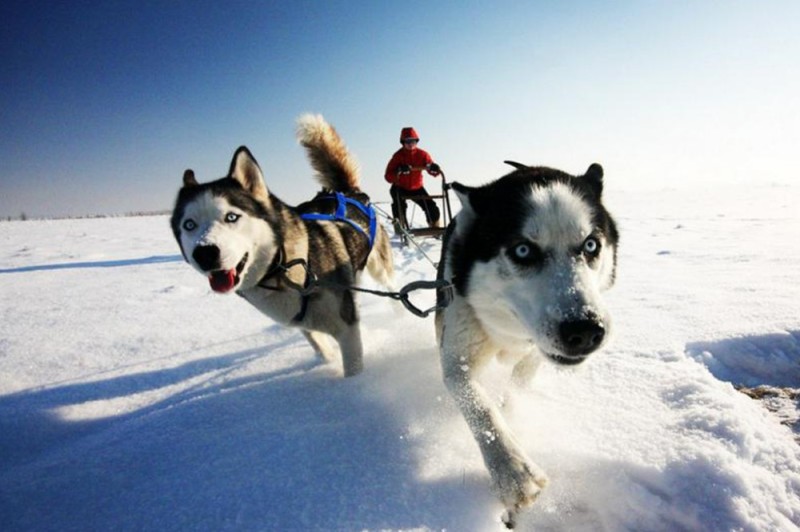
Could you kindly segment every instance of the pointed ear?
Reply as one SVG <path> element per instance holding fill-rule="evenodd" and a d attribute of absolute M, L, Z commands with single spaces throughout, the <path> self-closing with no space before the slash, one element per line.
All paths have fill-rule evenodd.
<path fill-rule="evenodd" d="M 587 170 L 583 177 L 583 179 L 587 182 L 594 193 L 598 198 L 601 196 L 603 188 L 603 180 L 604 172 L 602 166 L 594 162 Z"/>
<path fill-rule="evenodd" d="M 456 182 L 452 182 L 449 186 L 455 191 L 458 198 L 463 207 L 470 207 L 469 200 L 469 195 L 473 188 Z"/>
<path fill-rule="evenodd" d="M 232 160 L 229 172 L 229 176 L 241 184 L 243 188 L 252 194 L 256 197 L 264 199 L 268 198 L 268 191 L 266 187 L 261 169 L 255 159 L 250 152 L 245 146 L 241 146 L 235 153 Z"/>
<path fill-rule="evenodd" d="M 476 216 L 475 210 L 470 200 L 470 193 L 476 190 L 472 187 L 468 187 L 457 182 L 453 182 L 449 185 L 455 192 L 462 206 L 461 210 L 458 214 L 459 222 L 456 226 L 456 232 L 462 234 L 470 228 Z"/>
<path fill-rule="evenodd" d="M 463 185 L 459 183 L 452 183 L 452 187 L 455 191 L 460 202 L 463 208 L 468 208 L 474 215 L 481 215 L 489 213 L 493 207 L 491 191 L 486 186 L 480 187 L 471 187 Z"/>
<path fill-rule="evenodd" d="M 515 162 L 516 161 L 505 160 L 504 163 L 509 165 L 513 167 L 518 170 L 524 170 L 530 168 L 530 167 L 521 163 Z"/>
<path fill-rule="evenodd" d="M 195 176 L 194 172 L 190 169 L 186 169 L 183 175 L 183 186 L 188 187 L 199 186 Z"/>

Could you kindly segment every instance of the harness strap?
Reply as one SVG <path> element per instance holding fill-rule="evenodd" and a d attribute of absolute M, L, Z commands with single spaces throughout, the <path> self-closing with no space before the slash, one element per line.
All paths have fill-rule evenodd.
<path fill-rule="evenodd" d="M 424 318 L 433 312 L 447 307 L 453 300 L 455 293 L 455 287 L 452 281 L 441 279 L 433 281 L 414 281 L 401 288 L 399 292 L 391 292 L 369 289 L 320 280 L 309 267 L 305 259 L 299 258 L 284 262 L 286 251 L 281 247 L 269 270 L 256 286 L 269 290 L 279 291 L 283 290 L 283 286 L 268 286 L 264 284 L 268 280 L 279 277 L 288 287 L 298 292 L 301 298 L 301 307 L 298 313 L 292 318 L 292 322 L 297 323 L 302 322 L 306 315 L 311 294 L 316 286 L 326 286 L 334 289 L 360 292 L 388 298 L 400 301 L 406 309 L 416 316 Z M 426 290 L 431 289 L 436 290 L 436 305 L 427 309 L 421 309 L 412 303 L 409 298 L 411 292 L 418 290 Z M 300 265 L 305 271 L 305 278 L 302 286 L 290 280 L 286 275 L 291 268 Z"/>
<path fill-rule="evenodd" d="M 298 323 L 302 322 L 307 312 L 310 296 L 309 289 L 312 284 L 312 280 L 306 267 L 306 275 L 301 294 L 301 307 L 297 314 L 292 319 L 293 322 Z M 286 267 L 292 267 L 288 263 Z M 305 265 L 305 260 L 301 263 Z M 303 259 L 296 259 L 299 261 Z"/>
<path fill-rule="evenodd" d="M 365 205 L 355 199 L 349 198 L 340 192 L 336 192 L 328 198 L 335 198 L 337 202 L 335 214 L 311 213 L 302 214 L 301 218 L 305 220 L 326 221 L 341 221 L 347 223 L 368 238 L 369 247 L 372 248 L 377 230 L 377 220 L 373 206 L 371 204 Z M 368 219 L 368 232 L 355 222 L 347 217 L 346 210 L 348 205 L 355 207 L 361 211 Z"/>
<path fill-rule="evenodd" d="M 265 282 L 277 277 L 280 277 L 287 286 L 297 291 L 301 295 L 300 309 L 291 321 L 295 323 L 300 323 L 304 318 L 307 312 L 310 295 L 310 288 L 315 281 L 313 275 L 309 272 L 306 261 L 301 258 L 294 259 L 284 263 L 285 253 L 283 247 L 280 247 L 272 264 L 267 272 L 257 285 L 262 288 L 274 291 L 282 291 L 280 284 L 276 286 L 266 286 Z M 289 269 L 300 264 L 306 272 L 305 280 L 302 286 L 285 277 Z"/>
<path fill-rule="evenodd" d="M 298 258 L 280 265 L 279 269 L 288 287 L 298 292 L 301 297 L 301 309 L 291 321 L 298 323 L 303 320 L 307 311 L 310 295 L 316 287 L 322 286 L 338 290 L 344 290 L 365 293 L 400 301 L 406 309 L 416 316 L 424 318 L 433 312 L 447 307 L 452 301 L 454 297 L 454 284 L 450 281 L 441 279 L 433 281 L 414 281 L 404 286 L 397 292 L 392 292 L 369 289 L 320 280 L 309 268 L 307 263 L 304 259 Z M 432 289 L 436 291 L 436 304 L 432 307 L 422 310 L 410 301 L 410 295 L 412 291 Z M 305 279 L 302 286 L 289 280 L 284 276 L 289 269 L 298 265 L 302 266 L 306 273 Z M 281 291 L 281 287 L 273 287 L 265 286 L 259 283 L 262 288 Z"/>
<path fill-rule="evenodd" d="M 256 285 L 266 289 L 275 291 L 280 290 L 279 286 L 274 287 L 263 284 L 282 273 L 285 273 L 285 268 L 283 261 L 285 254 L 283 247 L 281 246 L 266 273 Z"/>

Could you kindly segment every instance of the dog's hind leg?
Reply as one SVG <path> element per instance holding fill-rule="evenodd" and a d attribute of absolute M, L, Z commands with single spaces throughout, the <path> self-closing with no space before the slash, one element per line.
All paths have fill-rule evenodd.
<path fill-rule="evenodd" d="M 367 260 L 366 268 L 370 276 L 377 282 L 390 290 L 396 290 L 393 259 L 390 242 L 388 237 L 381 226 L 378 230 L 375 244 Z"/>
<path fill-rule="evenodd" d="M 331 362 L 336 359 L 336 349 L 332 344 L 328 335 L 317 331 L 303 330 L 303 334 L 318 356 L 325 362 Z"/>
<path fill-rule="evenodd" d="M 375 281 L 391 292 L 398 292 L 398 287 L 396 283 L 393 258 L 390 241 L 382 227 L 380 227 L 377 234 L 376 242 L 368 258 L 366 266 L 366 270 Z M 398 317 L 404 315 L 405 309 L 402 303 L 397 299 L 391 299 L 391 305 L 394 315 Z"/>
<path fill-rule="evenodd" d="M 346 377 L 357 375 L 363 370 L 363 349 L 359 324 L 357 322 L 347 326 L 335 337 L 340 347 L 342 359 L 344 375 Z"/>
<path fill-rule="evenodd" d="M 359 323 L 358 312 L 354 295 L 352 291 L 344 291 L 341 295 L 339 319 L 336 324 L 331 324 L 330 331 L 332 335 L 339 344 L 343 366 L 344 376 L 348 377 L 356 375 L 363 370 L 363 349 Z"/>

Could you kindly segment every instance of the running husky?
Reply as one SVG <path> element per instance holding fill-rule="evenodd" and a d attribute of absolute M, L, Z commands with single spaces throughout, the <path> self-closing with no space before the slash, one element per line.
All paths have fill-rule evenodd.
<path fill-rule="evenodd" d="M 209 279 L 211 289 L 221 293 L 235 292 L 275 321 L 301 329 L 316 352 L 325 360 L 334 359 L 336 350 L 329 340 L 331 335 L 339 345 L 345 377 L 356 375 L 363 369 L 362 346 L 358 315 L 353 293 L 346 288 L 355 285 L 362 270 L 366 269 L 375 280 L 392 289 L 394 272 L 389 238 L 376 219 L 368 197 L 359 188 L 358 166 L 335 130 L 320 115 L 304 115 L 298 121 L 298 140 L 307 150 L 310 162 L 323 189 L 314 199 L 297 207 L 288 206 L 267 189 L 259 165 L 246 147 L 240 147 L 234 154 L 227 177 L 199 185 L 191 169 L 185 172 L 171 220 L 172 229 L 186 261 Z"/>
<path fill-rule="evenodd" d="M 602 346 L 611 326 L 599 294 L 614 283 L 618 235 L 615 223 L 602 204 L 603 167 L 593 163 L 584 176 L 575 177 L 551 168 L 527 166 L 506 161 L 517 170 L 478 189 L 452 183 L 463 208 L 447 229 L 437 277 L 452 281 L 456 293 L 450 305 L 436 312 L 436 328 L 444 380 L 479 444 L 494 490 L 506 509 L 502 520 L 512 529 L 517 511 L 530 506 L 547 481 L 545 474 L 529 459 L 514 438 L 493 401 L 477 381 L 477 376 L 494 355 L 515 362 L 511 380 L 518 384 L 527 383 L 543 358 L 561 365 L 577 365 Z"/>

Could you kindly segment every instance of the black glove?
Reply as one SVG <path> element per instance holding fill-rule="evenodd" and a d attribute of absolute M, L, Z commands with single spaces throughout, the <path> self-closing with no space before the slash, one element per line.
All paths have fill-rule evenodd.
<path fill-rule="evenodd" d="M 436 176 L 440 174 L 441 173 L 441 169 L 439 165 L 435 163 L 430 163 L 427 168 L 428 171 L 431 175 Z"/>
<path fill-rule="evenodd" d="M 409 174 L 411 171 L 411 167 L 412 166 L 403 164 L 398 166 L 397 171 L 398 174 Z"/>

